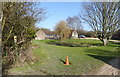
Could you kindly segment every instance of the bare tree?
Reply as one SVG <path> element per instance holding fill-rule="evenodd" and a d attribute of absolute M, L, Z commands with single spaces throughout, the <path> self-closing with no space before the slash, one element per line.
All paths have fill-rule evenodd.
<path fill-rule="evenodd" d="M 83 6 L 85 13 L 82 15 L 80 15 L 80 19 L 81 18 L 87 22 L 92 28 L 95 32 L 97 38 L 98 38 L 102 41 L 104 46 L 106 46 L 108 42 L 109 38 L 110 40 L 115 31 L 119 29 L 120 25 L 118 25 L 119 20 L 118 18 L 119 14 L 118 10 L 119 12 L 119 7 L 118 2 L 101 2 L 97 3 L 99 2 L 95 3 L 97 2 L 93 2 L 88 4 L 87 3 L 84 5 Z"/>
<path fill-rule="evenodd" d="M 68 26 L 73 30 L 77 30 L 82 29 L 81 22 L 79 18 L 80 17 L 74 16 L 72 17 L 68 17 L 67 20 Z"/>

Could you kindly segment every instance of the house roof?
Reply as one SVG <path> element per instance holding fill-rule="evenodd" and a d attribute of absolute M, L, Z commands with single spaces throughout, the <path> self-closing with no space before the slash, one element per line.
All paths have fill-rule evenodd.
<path fill-rule="evenodd" d="M 53 31 L 45 30 L 41 30 L 41 29 L 37 32 L 43 32 L 47 35 L 54 35 L 57 34 Z"/>
<path fill-rule="evenodd" d="M 44 31 L 43 32 L 48 35 L 52 34 L 52 35 L 56 33 L 53 31 L 46 31 L 48 30 Z"/>

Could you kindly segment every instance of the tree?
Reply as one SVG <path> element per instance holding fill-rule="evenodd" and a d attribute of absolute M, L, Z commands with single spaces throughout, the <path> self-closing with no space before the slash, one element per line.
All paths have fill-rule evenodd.
<path fill-rule="evenodd" d="M 66 37 L 70 37 L 68 36 L 72 33 L 71 32 L 70 28 L 69 28 L 67 23 L 65 21 L 61 21 L 56 25 L 55 30 L 56 34 L 60 35 L 59 36 L 59 39 L 65 38 Z"/>
<path fill-rule="evenodd" d="M 50 29 L 44 28 L 40 28 L 41 30 L 46 31 L 50 31 Z"/>
<path fill-rule="evenodd" d="M 78 31 L 77 29 L 78 35 L 86 35 L 87 31 L 80 29 Z"/>
<path fill-rule="evenodd" d="M 35 8 L 36 3 L 30 2 L 3 2 L 2 5 L 2 10 L 3 14 L 2 21 L 2 43 L 3 51 L 2 56 L 5 57 L 7 57 L 2 61 L 5 62 L 14 64 L 20 57 L 20 55 L 29 55 L 28 54 L 29 51 L 26 51 L 30 45 L 32 40 L 35 38 L 35 23 L 42 20 L 44 17 L 46 12 L 42 9 L 44 8 Z M 17 36 L 17 40 L 16 44 L 14 41 L 15 41 L 14 37 Z M 28 60 L 31 56 L 28 57 L 26 56 Z"/>
<path fill-rule="evenodd" d="M 112 39 L 120 40 L 120 29 L 118 30 L 113 34 Z"/>
<path fill-rule="evenodd" d="M 68 17 L 67 20 L 68 25 L 71 29 L 72 30 L 78 30 L 82 29 L 81 21 L 80 21 L 79 17 L 75 16 L 71 17 Z"/>
<path fill-rule="evenodd" d="M 88 32 L 84 35 L 87 37 L 95 37 L 95 33 L 92 31 L 86 31 Z"/>
<path fill-rule="evenodd" d="M 95 32 L 97 38 L 98 38 L 102 41 L 104 46 L 106 46 L 108 42 L 109 38 L 110 40 L 115 31 L 119 29 L 120 25 L 118 25 L 119 20 L 118 18 L 119 14 L 118 10 L 119 12 L 119 3 L 117 2 L 99 2 L 99 3 L 94 2 L 92 3 L 87 4 L 87 3 L 84 5 L 83 6 L 85 13 L 81 15 L 80 14 L 80 18 L 81 18 L 87 22 L 92 28 Z"/>

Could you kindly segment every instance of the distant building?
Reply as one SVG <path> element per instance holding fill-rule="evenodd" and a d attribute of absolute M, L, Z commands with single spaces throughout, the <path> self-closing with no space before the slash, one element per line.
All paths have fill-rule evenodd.
<path fill-rule="evenodd" d="M 44 40 L 46 38 L 46 34 L 41 30 L 40 30 L 36 33 L 36 37 L 35 40 Z"/>
<path fill-rule="evenodd" d="M 36 36 L 38 36 L 34 39 L 37 40 L 51 39 L 58 39 L 59 37 L 60 36 L 54 33 L 56 32 L 52 31 L 44 30 L 44 31 L 40 29 L 37 33 L 36 31 Z M 75 30 L 71 31 L 71 34 L 65 37 L 70 38 L 78 38 L 78 34 L 77 31 L 73 31 Z"/>
<path fill-rule="evenodd" d="M 75 31 L 72 31 L 71 38 L 78 38 L 78 34 L 77 31 L 73 30 Z"/>
<path fill-rule="evenodd" d="M 52 31 L 44 31 L 40 29 L 36 34 L 37 38 L 36 36 L 35 40 L 39 40 L 50 39 L 57 39 L 58 37 L 59 36 Z"/>

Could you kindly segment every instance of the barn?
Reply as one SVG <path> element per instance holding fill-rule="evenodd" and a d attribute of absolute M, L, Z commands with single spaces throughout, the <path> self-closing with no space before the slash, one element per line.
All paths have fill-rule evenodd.
<path fill-rule="evenodd" d="M 44 31 L 40 29 L 36 34 L 37 38 L 36 36 L 35 40 L 39 40 L 50 39 L 58 39 L 58 35 L 54 33 L 56 32 L 52 31 Z"/>
<path fill-rule="evenodd" d="M 46 38 L 46 34 L 40 29 L 37 33 L 36 31 L 36 36 L 35 40 L 44 40 Z"/>

